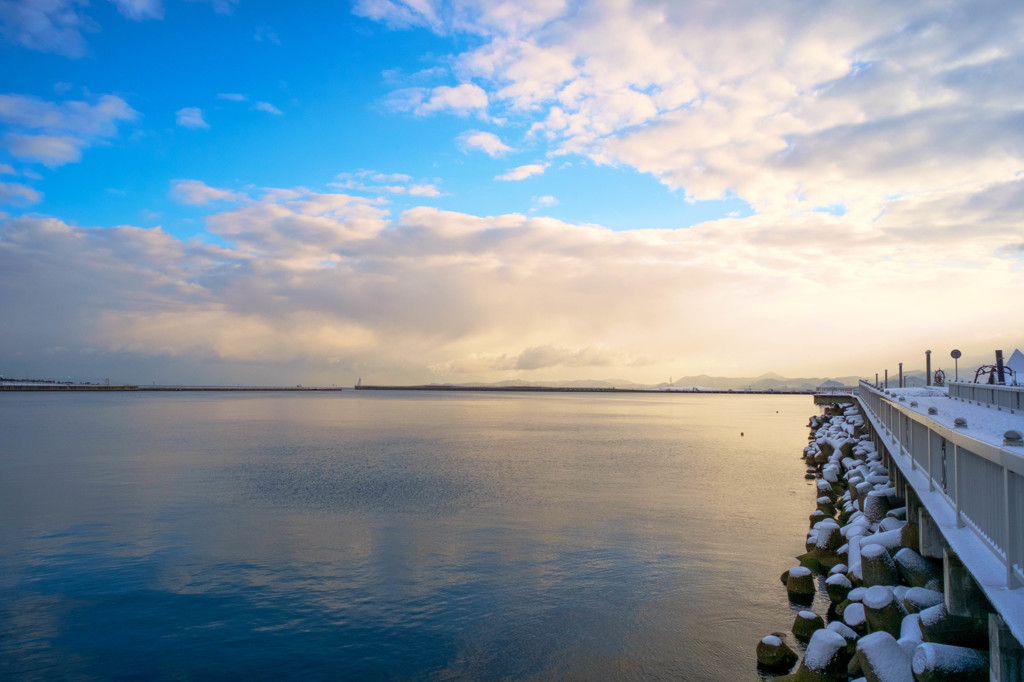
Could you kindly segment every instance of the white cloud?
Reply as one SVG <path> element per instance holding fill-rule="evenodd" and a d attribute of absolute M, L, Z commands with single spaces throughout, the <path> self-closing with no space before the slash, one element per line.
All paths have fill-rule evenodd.
<path fill-rule="evenodd" d="M 38 203 L 43 198 L 41 193 L 25 185 L 18 183 L 10 183 L 0 182 L 0 203 L 14 204 L 19 205 L 32 205 Z"/>
<path fill-rule="evenodd" d="M 51 168 L 80 160 L 82 147 L 86 146 L 87 142 L 79 138 L 71 136 L 31 135 L 10 133 L 3 138 L 3 145 L 16 157 L 43 163 Z"/>
<path fill-rule="evenodd" d="M 505 181 L 518 181 L 523 180 L 532 176 L 542 174 L 547 169 L 547 164 L 527 164 L 515 168 L 495 177 L 496 180 Z"/>
<path fill-rule="evenodd" d="M 198 180 L 173 180 L 170 193 L 170 197 L 177 202 L 190 205 L 203 205 L 216 201 L 240 201 L 245 199 L 244 195 L 226 190 L 211 187 Z"/>
<path fill-rule="evenodd" d="M 461 81 L 483 88 L 488 110 L 528 126 L 533 139 L 551 144 L 551 154 L 581 154 L 600 164 L 624 164 L 651 175 L 697 201 L 736 194 L 759 210 L 783 216 L 793 211 L 839 203 L 862 206 L 865 214 L 877 212 L 891 193 L 950 192 L 968 182 L 981 187 L 1004 181 L 1023 166 L 1024 147 L 1018 113 L 1024 104 L 1024 87 L 1017 77 L 1024 55 L 1019 36 L 1024 27 L 1024 5 L 1002 2 L 975 8 L 962 3 L 941 8 L 923 0 L 896 4 L 871 1 L 854 5 L 830 0 L 809 10 L 803 3 L 700 3 L 671 0 L 624 0 L 607 3 L 532 2 L 527 4 L 469 0 L 445 5 L 365 2 L 357 12 L 395 27 L 424 26 L 442 35 L 462 31 L 473 35 L 472 46 L 446 62 Z M 389 102 L 420 115 L 443 107 L 432 89 L 396 90 Z"/>
<path fill-rule="evenodd" d="M 420 87 L 401 89 L 390 94 L 385 101 L 385 105 L 398 111 L 410 111 L 419 116 L 423 116 L 443 111 L 449 111 L 463 117 L 472 113 L 484 114 L 488 105 L 488 95 L 482 88 L 472 83 L 463 83 L 457 86 L 439 86 L 432 89 Z"/>
<path fill-rule="evenodd" d="M 429 197 L 433 198 L 442 196 L 442 194 L 434 184 L 422 184 L 420 185 L 413 185 L 408 188 L 408 193 L 412 196 L 425 197 Z"/>
<path fill-rule="evenodd" d="M 450 110 L 462 116 L 472 111 L 486 109 L 488 102 L 487 93 L 479 86 L 469 83 L 463 83 L 454 87 L 440 86 L 433 89 L 429 99 L 416 112 L 423 114 L 443 110 Z"/>
<path fill-rule="evenodd" d="M 245 95 L 237 93 L 220 93 L 216 96 L 220 99 L 240 102 L 248 100 Z"/>
<path fill-rule="evenodd" d="M 515 150 L 507 145 L 496 135 L 492 133 L 474 130 L 463 133 L 458 139 L 459 145 L 464 151 L 475 150 L 482 151 L 493 158 L 502 156 Z"/>
<path fill-rule="evenodd" d="M 534 211 L 540 208 L 552 207 L 558 205 L 559 201 L 553 195 L 542 195 L 544 196 L 532 197 L 531 204 Z"/>
<path fill-rule="evenodd" d="M 187 107 L 181 109 L 176 112 L 176 122 L 178 126 L 195 129 L 209 129 L 208 123 L 204 120 L 202 110 L 197 107 Z"/>
<path fill-rule="evenodd" d="M 67 101 L 59 103 L 52 102 L 29 95 L 3 94 L 0 98 L 0 121 L 22 129 L 39 129 L 51 132 L 62 131 L 85 137 L 110 137 L 116 134 L 118 123 L 136 120 L 140 115 L 121 98 L 111 95 L 102 95 L 92 104 L 85 101 Z"/>
<path fill-rule="evenodd" d="M 405 28 L 413 26 L 423 26 L 438 30 L 442 24 L 430 0 L 356 0 L 353 9 L 354 14 L 378 21 L 382 21 L 394 28 Z"/>
<path fill-rule="evenodd" d="M 154 19 L 158 20 L 163 19 L 163 7 L 162 0 L 111 0 L 125 17 L 135 21 L 140 21 L 150 19 Z"/>
<path fill-rule="evenodd" d="M 433 198 L 443 196 L 436 184 L 420 182 L 414 184 L 412 176 L 406 174 L 396 173 L 389 174 L 370 170 L 363 170 L 353 173 L 340 173 L 337 177 L 337 182 L 330 183 L 331 187 L 344 190 L 367 193 L 402 195 Z"/>
<path fill-rule="evenodd" d="M 189 2 L 209 2 L 214 11 L 219 14 L 228 15 L 232 13 L 239 0 L 185 0 Z"/>
<path fill-rule="evenodd" d="M 6 174 L 13 175 L 17 174 L 13 167 L 8 164 L 0 164 L 0 174 Z"/>
<path fill-rule="evenodd" d="M 283 115 L 283 112 L 273 105 L 267 102 L 260 101 L 255 104 L 253 108 L 256 110 L 265 112 L 270 113 L 276 115 Z"/>
<path fill-rule="evenodd" d="M 87 54 L 87 45 L 82 32 L 92 32 L 98 29 L 96 23 L 80 12 L 81 3 L 76 0 L 6 0 L 0 3 L 0 34 L 7 41 L 28 49 L 59 54 L 70 58 L 78 58 Z"/>
<path fill-rule="evenodd" d="M 907 349 L 958 345 L 984 347 L 1021 338 L 1024 326 L 1005 315 L 1005 302 L 988 294 L 1018 287 L 1024 210 L 1023 179 L 977 194 L 966 188 L 956 197 L 907 197 L 889 201 L 887 213 L 870 228 L 844 217 L 808 212 L 781 222 L 764 216 L 699 225 L 689 229 L 616 231 L 515 214 L 485 217 L 418 207 L 393 220 L 371 198 L 280 189 L 207 218 L 207 231 L 232 245 L 226 249 L 178 240 L 156 228 L 83 229 L 43 218 L 17 218 L 0 225 L 0 291 L 0 315 L 11 332 L 0 336 L 0 354 L 31 353 L 41 347 L 90 345 L 107 351 L 182 358 L 182 367 L 216 357 L 224 363 L 322 363 L 334 357 L 341 367 L 374 366 L 379 381 L 538 379 L 623 377 L 652 382 L 679 370 L 739 375 L 764 369 L 803 374 L 870 367 Z M 864 326 L 845 304 L 852 299 L 873 312 L 874 324 Z M 878 326 L 905 329 L 897 339 L 879 339 Z M 834 304 L 821 297 L 821 291 L 842 292 Z M 957 310 L 959 324 L 950 329 L 947 311 Z M 819 351 L 824 337 L 834 350 L 825 358 Z M 992 319 L 1000 320 L 998 339 L 992 336 Z M 750 330 L 758 330 L 759 343 L 750 345 Z"/>

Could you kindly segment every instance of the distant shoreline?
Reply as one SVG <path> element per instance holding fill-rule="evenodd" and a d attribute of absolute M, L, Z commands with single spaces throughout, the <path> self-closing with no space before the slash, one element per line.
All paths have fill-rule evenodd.
<path fill-rule="evenodd" d="M 345 389 L 338 387 L 209 387 L 123 386 L 73 385 L 1 385 L 0 391 L 37 391 L 64 392 L 68 391 L 141 392 L 340 392 Z"/>
<path fill-rule="evenodd" d="M 508 386 L 410 385 L 360 385 L 353 388 L 358 391 L 414 391 L 524 393 L 597 393 L 662 395 L 669 394 L 694 395 L 813 395 L 815 391 L 809 390 L 698 389 L 672 390 L 634 388 L 590 387 Z M 219 387 L 104 385 L 21 384 L 17 385 L 0 385 L 0 392 L 294 392 L 341 392 L 346 389 L 339 387 Z"/>
<path fill-rule="evenodd" d="M 433 385 L 392 386 L 376 385 L 361 385 L 353 387 L 358 391 L 438 391 L 459 392 L 463 391 L 480 392 L 548 392 L 571 393 L 592 393 L 669 394 L 699 395 L 706 394 L 778 395 L 813 395 L 814 391 L 788 390 L 747 390 L 725 389 L 671 390 L 633 388 L 597 387 L 558 387 L 536 386 L 479 386 Z"/>

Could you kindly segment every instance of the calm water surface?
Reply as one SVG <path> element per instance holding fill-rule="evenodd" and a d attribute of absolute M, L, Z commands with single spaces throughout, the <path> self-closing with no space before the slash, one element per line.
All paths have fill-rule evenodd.
<path fill-rule="evenodd" d="M 754 648 L 760 636 L 791 627 L 793 615 L 778 577 L 800 552 L 815 494 L 802 477 L 807 416 L 816 410 L 808 396 L 354 393 L 335 394 L 0 394 L 0 679 L 251 679 L 486 680 L 611 679 L 756 680 Z"/>

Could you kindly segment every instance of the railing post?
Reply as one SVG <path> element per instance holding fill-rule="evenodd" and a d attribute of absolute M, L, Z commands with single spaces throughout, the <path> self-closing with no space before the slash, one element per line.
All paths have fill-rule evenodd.
<path fill-rule="evenodd" d="M 914 450 L 913 441 L 913 435 L 914 429 L 912 425 L 910 428 L 910 472 L 919 467 L 918 466 L 918 457 L 915 453 L 919 451 Z"/>
<path fill-rule="evenodd" d="M 927 448 L 928 465 L 927 468 L 929 484 L 929 492 L 935 491 L 935 486 L 933 474 L 933 466 L 932 445 L 934 438 L 932 437 L 932 433 L 929 429 L 927 439 L 928 443 Z"/>
<path fill-rule="evenodd" d="M 953 467 L 955 479 L 954 480 L 954 496 L 956 519 L 956 528 L 962 528 L 966 525 L 961 514 L 961 477 L 959 447 L 954 441 L 953 446 Z"/>
<path fill-rule="evenodd" d="M 1017 518 L 1016 509 L 1018 502 L 1013 495 L 1013 487 L 1011 483 L 1011 471 L 1004 465 L 1003 470 L 1004 503 L 1003 518 L 1004 533 L 1003 544 L 1006 554 L 1006 572 L 1007 588 L 1012 590 L 1022 585 L 1014 570 L 1014 561 L 1019 553 L 1020 543 L 1019 530 L 1015 527 Z"/>

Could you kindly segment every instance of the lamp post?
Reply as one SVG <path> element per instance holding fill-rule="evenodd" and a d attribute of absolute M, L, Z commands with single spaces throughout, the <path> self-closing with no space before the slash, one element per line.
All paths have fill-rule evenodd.
<path fill-rule="evenodd" d="M 902 388 L 904 387 L 903 366 L 903 362 L 899 362 L 899 387 Z"/>
<path fill-rule="evenodd" d="M 926 386 L 932 386 L 931 360 L 931 350 L 926 350 Z"/>
<path fill-rule="evenodd" d="M 951 356 L 955 362 L 955 381 L 958 381 L 958 360 L 962 355 L 960 350 L 956 349 L 951 351 Z"/>

